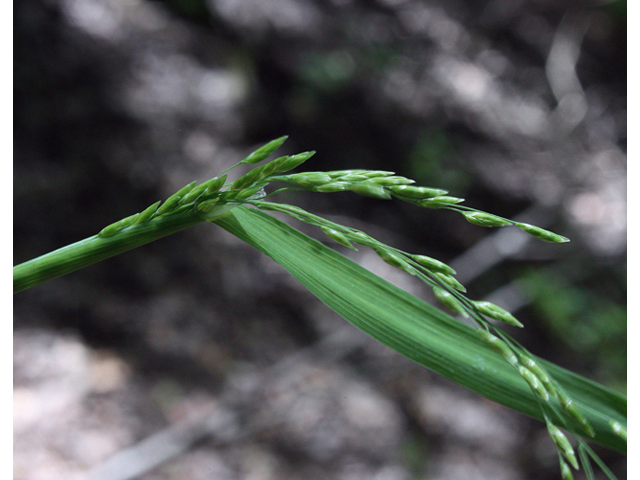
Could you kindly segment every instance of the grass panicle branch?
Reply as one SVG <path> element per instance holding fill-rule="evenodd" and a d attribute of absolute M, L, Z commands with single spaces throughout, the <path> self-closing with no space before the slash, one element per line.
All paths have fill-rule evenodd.
<path fill-rule="evenodd" d="M 288 270 L 325 303 L 359 328 L 408 357 L 494 400 L 545 421 L 551 438 L 558 451 L 562 478 L 573 478 L 570 466 L 577 470 L 582 463 L 588 479 L 593 479 L 590 458 L 609 476 L 608 470 L 581 437 L 591 438 L 620 451 L 626 448 L 626 398 L 535 357 L 500 328 L 499 324 L 523 328 L 522 323 L 506 310 L 492 303 L 467 299 L 466 289 L 455 277 L 455 270 L 441 261 L 421 254 L 409 253 L 385 244 L 359 230 L 338 224 L 293 205 L 271 202 L 266 198 L 288 189 L 323 193 L 350 192 L 382 200 L 397 199 L 419 207 L 452 210 L 463 215 L 468 222 L 483 227 L 515 227 L 545 242 L 564 243 L 568 238 L 535 226 L 518 222 L 462 205 L 463 199 L 451 196 L 443 189 L 415 185 L 414 180 L 387 171 L 358 169 L 315 172 L 289 173 L 314 156 L 314 151 L 282 156 L 260 166 L 288 137 L 282 136 L 257 149 L 244 159 L 213 178 L 202 183 L 191 182 L 162 202 L 156 202 L 138 213 L 112 223 L 93 236 L 14 267 L 14 294 L 204 221 L 213 222 L 260 250 Z M 262 211 L 280 212 L 318 228 L 331 240 L 349 249 L 370 248 L 386 263 L 423 281 L 442 305 L 457 315 L 472 319 L 477 326 L 473 329 L 376 277 L 339 254 Z M 226 174 L 240 165 L 255 166 L 231 182 Z M 578 445 L 578 457 L 560 427 L 574 437 Z M 267 193 L 272 181 L 287 185 Z M 475 371 L 479 361 L 483 369 Z"/>

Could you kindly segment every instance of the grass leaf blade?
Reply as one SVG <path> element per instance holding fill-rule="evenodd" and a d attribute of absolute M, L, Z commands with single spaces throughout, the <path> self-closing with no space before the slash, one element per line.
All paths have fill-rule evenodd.
<path fill-rule="evenodd" d="M 443 312 L 385 281 L 338 253 L 271 216 L 258 210 L 241 206 L 213 221 L 220 226 L 273 259 L 287 270 L 323 302 L 358 328 L 395 350 L 434 371 L 492 400 L 536 418 L 542 419 L 538 401 L 527 384 L 513 367 L 499 354 L 482 342 L 474 329 L 463 324 Z M 612 432 L 609 423 L 612 419 L 626 426 L 626 398 L 596 383 L 540 359 L 536 358 L 564 388 L 580 407 L 596 432 L 595 441 L 621 452 L 626 452 L 626 443 Z"/>

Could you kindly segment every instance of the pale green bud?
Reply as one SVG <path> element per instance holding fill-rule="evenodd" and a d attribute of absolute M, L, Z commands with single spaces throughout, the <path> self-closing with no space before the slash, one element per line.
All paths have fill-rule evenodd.
<path fill-rule="evenodd" d="M 417 204 L 424 207 L 431 208 L 440 208 L 464 202 L 464 199 L 456 197 L 446 196 L 435 196 L 437 197 L 423 199 L 418 201 Z"/>
<path fill-rule="evenodd" d="M 196 200 L 206 190 L 207 186 L 204 182 L 201 184 L 194 187 L 194 188 L 181 198 L 180 203 L 181 205 L 188 204 Z"/>
<path fill-rule="evenodd" d="M 134 224 L 138 224 L 145 223 L 155 214 L 158 208 L 162 201 L 157 201 L 159 202 L 154 203 L 138 214 L 138 215 L 135 219 Z"/>
<path fill-rule="evenodd" d="M 230 189 L 233 190 L 241 190 L 254 184 L 264 179 L 263 172 L 263 167 L 256 167 L 235 180 Z"/>
<path fill-rule="evenodd" d="M 365 181 L 354 183 L 350 186 L 350 190 L 358 194 L 370 197 L 381 199 L 390 199 L 391 195 L 387 192 L 383 186 L 369 180 L 370 181 Z"/>
<path fill-rule="evenodd" d="M 259 184 L 254 186 L 247 188 L 241 191 L 234 195 L 233 200 L 239 201 L 244 200 L 249 200 L 262 198 L 267 195 L 264 190 L 264 184 Z"/>
<path fill-rule="evenodd" d="M 366 234 L 360 231 L 353 231 L 349 233 L 349 238 L 355 243 L 359 244 L 363 246 L 372 246 L 378 244 L 373 238 Z"/>
<path fill-rule="evenodd" d="M 515 221 L 515 225 L 527 233 L 541 240 L 552 243 L 565 243 L 571 241 L 565 237 L 539 227 L 524 223 L 516 222 Z"/>
<path fill-rule="evenodd" d="M 346 170 L 339 170 L 329 171 L 323 172 L 327 174 L 333 179 L 339 178 L 351 175 L 361 175 L 366 172 L 367 172 L 367 170 L 361 169 L 350 169 Z"/>
<path fill-rule="evenodd" d="M 132 225 L 135 221 L 139 214 L 134 214 L 111 224 L 101 230 L 98 234 L 99 237 L 105 238 L 110 237 L 115 235 L 121 231 L 125 228 Z"/>
<path fill-rule="evenodd" d="M 167 201 L 173 197 L 177 197 L 182 198 L 194 188 L 197 182 L 193 181 L 183 187 L 167 199 Z"/>
<path fill-rule="evenodd" d="M 223 187 L 228 175 L 222 175 L 221 177 L 217 177 L 204 182 L 204 185 L 207 185 L 204 194 L 208 196 L 215 194 Z"/>
<path fill-rule="evenodd" d="M 411 255 L 411 258 L 418 263 L 426 267 L 431 270 L 442 273 L 450 275 L 455 275 L 456 271 L 451 267 L 444 263 L 434 258 L 422 255 Z"/>
<path fill-rule="evenodd" d="M 537 395 L 545 401 L 549 401 L 550 396 L 540 381 L 530 370 L 525 367 L 521 365 L 518 369 L 519 373 L 529 385 L 536 395 Z"/>
<path fill-rule="evenodd" d="M 465 219 L 472 224 L 484 227 L 500 227 L 513 224 L 508 220 L 502 218 L 485 212 L 477 211 L 471 211 L 469 212 L 463 212 Z"/>
<path fill-rule="evenodd" d="M 560 462 L 560 467 L 562 480 L 574 480 L 574 477 L 569 466 L 565 461 L 561 459 Z"/>
<path fill-rule="evenodd" d="M 627 429 L 620 424 L 620 423 L 616 421 L 610 420 L 609 425 L 615 435 L 622 439 L 626 442 L 627 440 Z"/>
<path fill-rule="evenodd" d="M 352 184 L 348 182 L 333 181 L 330 183 L 313 187 L 313 191 L 327 193 L 340 192 L 349 190 Z"/>
<path fill-rule="evenodd" d="M 438 272 L 435 272 L 433 275 L 440 281 L 461 292 L 466 293 L 466 288 L 456 279 L 450 275 Z"/>
<path fill-rule="evenodd" d="M 376 253 L 387 263 L 392 266 L 400 269 L 412 275 L 416 275 L 416 270 L 412 267 L 400 256 L 391 251 L 380 249 L 375 249 Z"/>
<path fill-rule="evenodd" d="M 516 356 L 509 346 L 503 341 L 489 332 L 484 329 L 479 329 L 478 333 L 481 339 L 489 346 L 495 351 L 503 356 L 510 364 L 514 366 L 518 365 L 518 360 Z"/>
<path fill-rule="evenodd" d="M 437 286 L 434 286 L 432 289 L 435 297 L 445 306 L 454 312 L 461 315 L 466 318 L 469 316 L 467 312 L 462 305 L 455 296 L 445 289 Z"/>
<path fill-rule="evenodd" d="M 304 152 L 294 155 L 286 157 L 285 158 L 278 167 L 278 172 L 286 172 L 295 168 L 299 166 L 315 155 L 316 151 L 311 151 L 307 152 Z"/>
<path fill-rule="evenodd" d="M 335 229 L 327 227 L 320 227 L 325 234 L 330 238 L 340 244 L 344 246 L 353 250 L 357 250 L 351 243 L 348 239 L 347 236 Z"/>
<path fill-rule="evenodd" d="M 160 216 L 172 211 L 178 206 L 181 197 L 174 195 L 170 197 L 162 204 L 161 204 L 156 213 L 156 216 Z"/>
<path fill-rule="evenodd" d="M 279 179 L 303 187 L 312 187 L 327 184 L 331 181 L 331 177 L 328 175 L 321 172 L 307 172 L 303 173 L 288 175 Z"/>
<path fill-rule="evenodd" d="M 401 186 L 410 184 L 416 181 L 400 176 L 391 176 L 385 177 L 379 176 L 381 177 L 377 177 L 371 178 L 374 182 L 387 187 L 394 186 Z"/>
<path fill-rule="evenodd" d="M 211 208 L 207 208 L 203 216 L 206 221 L 214 221 L 219 218 L 228 214 L 227 212 L 237 206 L 237 204 L 229 203 L 223 203 L 216 205 L 211 205 Z"/>
<path fill-rule="evenodd" d="M 379 178 L 383 177 L 392 178 L 391 176 L 395 175 L 395 172 L 376 170 L 364 170 L 360 173 L 371 179 L 375 178 Z M 403 177 L 395 177 L 398 178 L 405 178 Z"/>
<path fill-rule="evenodd" d="M 268 157 L 284 143 L 288 136 L 283 136 L 269 142 L 256 150 L 239 163 L 244 164 L 254 164 L 259 163 L 264 160 Z"/>
<path fill-rule="evenodd" d="M 544 370 L 538 364 L 534 359 L 527 355 L 522 353 L 518 353 L 518 358 L 523 365 L 525 366 L 539 379 L 551 396 L 557 397 L 557 393 L 552 381 Z"/>
<path fill-rule="evenodd" d="M 498 306 L 490 302 L 484 301 L 474 301 L 473 304 L 477 312 L 494 319 L 522 329 L 523 326 L 512 314 Z"/>
<path fill-rule="evenodd" d="M 547 426 L 550 436 L 557 447 L 567 461 L 570 462 L 574 469 L 579 470 L 579 465 L 574 451 L 569 441 L 565 435 L 559 428 L 552 424 L 548 423 Z"/>
<path fill-rule="evenodd" d="M 209 200 L 203 201 L 198 203 L 196 207 L 197 210 L 203 213 L 207 213 L 212 210 L 215 205 L 217 204 L 219 199 L 215 198 L 211 200 Z"/>
<path fill-rule="evenodd" d="M 410 198 L 421 199 L 436 197 L 441 197 L 449 193 L 445 190 L 425 187 L 405 185 L 389 186 L 389 190 L 396 194 Z"/>
<path fill-rule="evenodd" d="M 277 158 L 273 160 L 262 166 L 265 177 L 278 173 L 283 173 L 289 170 L 288 168 L 285 168 L 285 164 L 290 161 L 290 156 L 286 155 Z"/>
<path fill-rule="evenodd" d="M 590 437 L 595 437 L 595 432 L 591 425 L 582 414 L 577 407 L 571 398 L 570 398 L 561 390 L 557 390 L 557 396 L 559 401 L 565 413 L 584 428 L 587 433 Z"/>
<path fill-rule="evenodd" d="M 366 175 L 362 174 L 350 174 L 337 178 L 341 181 L 345 181 L 353 183 L 360 182 L 364 182 L 370 180 Z"/>

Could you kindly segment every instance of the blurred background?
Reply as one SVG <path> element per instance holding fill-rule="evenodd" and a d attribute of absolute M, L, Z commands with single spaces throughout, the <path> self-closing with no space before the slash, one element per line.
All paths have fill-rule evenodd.
<path fill-rule="evenodd" d="M 534 353 L 626 394 L 626 1 L 466 0 L 26 0 L 14 3 L 14 264 L 92 235 L 111 222 L 141 210 L 193 180 L 206 181 L 273 137 L 290 135 L 281 152 L 319 151 L 303 170 L 362 168 L 391 170 L 427 186 L 445 188 L 474 207 L 551 229 L 571 238 L 570 244 L 552 245 L 526 238 L 515 229 L 485 229 L 470 225 L 459 215 L 343 194 L 303 194 L 281 198 L 410 252 L 433 256 L 454 266 L 473 299 L 488 299 L 514 312 L 527 328 L 512 334 Z M 486 400 L 422 368 L 362 334 L 317 301 L 277 265 L 212 224 L 198 226 L 19 294 L 14 297 L 14 480 L 75 479 L 338 479 L 351 480 L 560 479 L 557 457 L 543 424 Z M 428 301 L 428 292 L 363 249 L 344 252 L 360 264 Z M 619 478 L 626 478 L 626 458 L 601 448 L 596 449 Z"/>

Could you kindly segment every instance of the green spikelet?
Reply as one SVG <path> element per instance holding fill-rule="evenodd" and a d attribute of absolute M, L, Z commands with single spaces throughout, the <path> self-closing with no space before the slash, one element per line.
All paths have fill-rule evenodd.
<path fill-rule="evenodd" d="M 145 223 L 150 220 L 152 216 L 156 213 L 161 202 L 162 201 L 158 201 L 148 207 L 137 215 L 135 219 L 134 224 L 140 224 Z"/>
<path fill-rule="evenodd" d="M 530 235 L 535 237 L 546 242 L 555 243 L 565 243 L 571 241 L 566 237 L 562 236 L 555 233 L 530 224 L 523 223 L 517 222 L 513 222 L 516 226 Z"/>
<path fill-rule="evenodd" d="M 412 259 L 421 265 L 433 271 L 438 272 L 449 275 L 455 275 L 456 271 L 448 265 L 434 258 L 422 255 L 411 255 Z"/>
<path fill-rule="evenodd" d="M 508 220 L 502 218 L 485 212 L 477 211 L 471 211 L 469 212 L 463 212 L 465 219 L 469 222 L 475 225 L 485 227 L 500 227 L 510 225 L 513 223 Z"/>
<path fill-rule="evenodd" d="M 484 329 L 479 329 L 478 334 L 483 341 L 495 351 L 503 356 L 510 364 L 514 366 L 518 365 L 518 360 L 515 354 L 504 341 L 489 332 Z"/>
<path fill-rule="evenodd" d="M 348 239 L 346 235 L 332 228 L 326 227 L 320 227 L 325 234 L 330 238 L 336 242 L 348 248 L 353 250 L 357 250 L 351 243 Z"/>
<path fill-rule="evenodd" d="M 468 313 L 460 302 L 455 296 L 445 289 L 437 286 L 434 286 L 432 289 L 435 297 L 438 301 L 451 310 L 456 313 L 466 318 L 470 315 Z"/>
<path fill-rule="evenodd" d="M 253 152 L 240 162 L 242 164 L 256 164 L 261 162 L 267 158 L 284 143 L 284 142 L 289 137 L 285 135 L 271 141 L 259 148 Z"/>
<path fill-rule="evenodd" d="M 574 469 L 579 470 L 579 465 L 574 451 L 569 441 L 565 435 L 559 428 L 552 424 L 548 423 L 547 426 L 550 435 L 553 441 L 556 445 L 558 449 L 562 454 L 565 459 L 572 465 Z"/>
<path fill-rule="evenodd" d="M 124 218 L 105 227 L 98 233 L 98 237 L 107 238 L 115 235 L 122 231 L 125 228 L 132 225 L 136 220 L 139 214 L 135 214 L 128 217 Z"/>
<path fill-rule="evenodd" d="M 484 301 L 474 301 L 473 304 L 477 312 L 486 316 L 516 327 L 522 328 L 523 324 L 516 319 L 512 314 L 498 306 L 490 302 Z"/>

